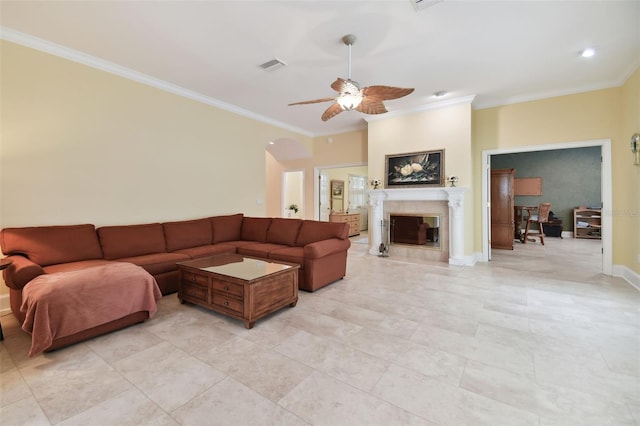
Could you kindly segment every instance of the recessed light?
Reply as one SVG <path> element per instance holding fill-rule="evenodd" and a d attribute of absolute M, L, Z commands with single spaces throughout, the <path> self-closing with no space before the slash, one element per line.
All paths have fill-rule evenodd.
<path fill-rule="evenodd" d="M 445 91 L 436 91 L 438 92 L 434 92 L 433 95 L 434 97 L 439 98 L 443 97 L 447 95 L 447 92 Z"/>
<path fill-rule="evenodd" d="M 593 48 L 585 48 L 579 52 L 580 56 L 584 58 L 589 58 L 594 56 L 595 54 L 595 49 Z"/>

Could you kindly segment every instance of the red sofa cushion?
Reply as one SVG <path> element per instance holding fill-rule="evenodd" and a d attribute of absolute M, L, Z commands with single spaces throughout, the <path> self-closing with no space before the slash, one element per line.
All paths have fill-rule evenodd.
<path fill-rule="evenodd" d="M 217 254 L 230 253 L 236 253 L 236 247 L 231 244 L 221 243 L 219 244 L 202 246 L 196 247 L 187 248 L 175 251 L 175 253 L 185 254 L 191 258 L 196 258 L 209 256 Z"/>
<path fill-rule="evenodd" d="M 106 259 L 112 260 L 158 253 L 165 253 L 166 250 L 163 227 L 159 222 L 150 224 L 119 226 L 112 226 L 102 227 L 97 230 L 101 245 Z"/>
<path fill-rule="evenodd" d="M 246 241 L 253 241 L 266 242 L 268 230 L 272 220 L 271 218 L 265 218 L 245 217 L 242 223 L 242 227 L 240 239 Z"/>
<path fill-rule="evenodd" d="M 185 221 L 167 222 L 162 224 L 166 241 L 166 250 L 172 252 L 183 249 L 208 245 L 212 243 L 211 221 L 207 219 Z"/>
<path fill-rule="evenodd" d="M 324 222 L 309 220 L 305 220 L 300 230 L 296 244 L 297 246 L 302 247 L 308 244 L 319 241 L 333 238 L 346 239 L 348 238 L 349 226 L 347 223 L 335 222 Z"/>
<path fill-rule="evenodd" d="M 301 269 L 305 268 L 304 267 L 304 247 L 287 247 L 274 250 L 269 253 L 269 259 L 273 259 L 273 260 L 299 264 Z"/>
<path fill-rule="evenodd" d="M 267 235 L 266 242 L 291 246 L 295 246 L 301 225 L 303 220 L 295 219 L 273 218 L 268 230 Z"/>
<path fill-rule="evenodd" d="M 90 224 L 83 225 L 7 228 L 0 231 L 0 243 L 3 253 L 7 255 L 21 254 L 27 257 L 33 262 L 42 266 L 77 261 L 102 258 L 103 256 L 94 225 Z"/>
<path fill-rule="evenodd" d="M 168 253 L 156 253 L 129 257 L 118 259 L 119 261 L 132 263 L 141 267 L 154 276 L 168 272 L 174 271 L 178 269 L 177 262 L 188 260 L 191 259 L 186 254 L 176 253 Z"/>
<path fill-rule="evenodd" d="M 270 252 L 281 249 L 287 247 L 280 244 L 266 243 L 252 243 L 250 244 L 244 245 L 237 248 L 237 253 L 249 256 L 257 257 L 262 258 L 268 258 Z"/>
<path fill-rule="evenodd" d="M 210 218 L 212 227 L 213 239 L 213 243 L 216 244 L 222 242 L 240 240 L 241 231 L 243 220 L 243 214 L 238 214 L 222 216 L 218 216 Z"/>

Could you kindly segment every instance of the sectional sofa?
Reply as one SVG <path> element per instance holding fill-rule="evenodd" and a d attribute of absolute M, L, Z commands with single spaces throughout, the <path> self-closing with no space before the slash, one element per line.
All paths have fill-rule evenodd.
<path fill-rule="evenodd" d="M 33 279 L 44 274 L 73 271 L 114 262 L 128 262 L 140 266 L 154 276 L 163 296 L 177 291 L 179 278 L 176 262 L 221 253 L 235 253 L 299 264 L 299 289 L 314 291 L 344 277 L 346 273 L 347 250 L 350 246 L 348 224 L 296 219 L 245 217 L 242 213 L 191 220 L 133 225 L 96 227 L 92 224 L 14 228 L 6 228 L 0 231 L 0 248 L 14 262 L 3 271 L 5 283 L 10 289 L 11 312 L 22 322 L 25 314 L 20 311 L 23 287 Z"/>

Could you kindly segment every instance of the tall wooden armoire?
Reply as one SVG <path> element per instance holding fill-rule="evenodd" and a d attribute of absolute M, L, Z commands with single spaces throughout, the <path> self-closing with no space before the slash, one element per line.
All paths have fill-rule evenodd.
<path fill-rule="evenodd" d="M 504 249 L 513 250 L 514 232 L 514 183 L 515 169 L 496 169 L 491 171 L 491 249 Z"/>

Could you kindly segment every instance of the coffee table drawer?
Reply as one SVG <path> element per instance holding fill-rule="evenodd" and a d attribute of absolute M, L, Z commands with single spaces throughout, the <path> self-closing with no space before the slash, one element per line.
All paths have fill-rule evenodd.
<path fill-rule="evenodd" d="M 230 310 L 240 315 L 244 314 L 243 313 L 243 301 L 239 300 L 222 295 L 221 294 L 213 293 L 212 296 L 212 304 L 216 305 L 225 309 Z"/>
<path fill-rule="evenodd" d="M 234 296 L 243 297 L 244 289 L 242 285 L 226 282 L 212 278 L 211 283 L 212 288 L 217 291 L 227 294 L 236 295 Z"/>
<path fill-rule="evenodd" d="M 182 274 L 182 280 L 186 282 L 197 283 L 203 285 L 208 285 L 208 277 L 203 275 L 198 274 L 187 271 L 183 271 Z"/>
<path fill-rule="evenodd" d="M 204 302 L 204 303 L 208 303 L 208 289 L 206 286 L 200 285 L 196 283 L 188 282 L 183 281 L 181 284 L 182 288 L 180 293 L 186 298 L 193 299 Z"/>

